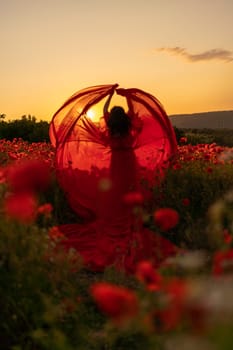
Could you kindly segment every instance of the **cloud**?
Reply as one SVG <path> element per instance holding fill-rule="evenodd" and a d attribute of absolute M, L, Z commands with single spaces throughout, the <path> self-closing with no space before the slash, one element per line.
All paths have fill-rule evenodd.
<path fill-rule="evenodd" d="M 233 52 L 228 50 L 220 49 L 213 49 L 206 51 L 194 54 L 187 51 L 187 49 L 180 47 L 162 47 L 160 48 L 154 49 L 153 52 L 157 51 L 158 52 L 164 52 L 172 55 L 179 56 L 184 58 L 190 62 L 195 62 L 206 61 L 215 60 L 227 62 L 232 62 L 233 60 Z"/>

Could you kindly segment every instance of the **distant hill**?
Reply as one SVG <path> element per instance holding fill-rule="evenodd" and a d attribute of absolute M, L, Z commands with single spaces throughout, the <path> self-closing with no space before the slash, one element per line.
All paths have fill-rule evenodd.
<path fill-rule="evenodd" d="M 224 128 L 233 129 L 233 110 L 228 111 L 221 111 L 207 112 L 190 114 L 170 115 L 169 117 L 172 124 L 178 128 L 184 128 L 201 129 L 205 128 L 212 129 L 222 129 Z"/>

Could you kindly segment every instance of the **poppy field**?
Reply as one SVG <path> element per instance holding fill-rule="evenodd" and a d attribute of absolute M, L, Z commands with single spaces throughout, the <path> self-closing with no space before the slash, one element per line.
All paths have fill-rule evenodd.
<path fill-rule="evenodd" d="M 231 350 L 233 346 L 233 156 L 233 149 L 215 144 L 187 144 L 186 138 L 182 136 L 177 154 L 159 185 L 153 187 L 145 186 L 143 193 L 130 193 L 127 199 L 133 210 L 143 212 L 144 225 L 175 243 L 179 248 L 178 255 L 167 259 L 158 268 L 149 261 L 140 261 L 134 274 L 126 274 L 111 266 L 103 272 L 93 272 L 85 269 L 81 258 L 73 248 L 66 252 L 61 246 L 62 234 L 57 227 L 61 224 L 82 221 L 70 208 L 56 180 L 54 161 L 54 150 L 48 142 L 30 143 L 17 138 L 12 141 L 0 140 L 0 329 L 1 349 L 8 350 L 127 350 L 135 349 L 156 350 L 193 350 Z"/>

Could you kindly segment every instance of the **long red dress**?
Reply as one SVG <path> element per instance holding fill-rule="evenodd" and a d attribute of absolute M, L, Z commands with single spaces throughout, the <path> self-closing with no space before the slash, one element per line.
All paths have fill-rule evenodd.
<path fill-rule="evenodd" d="M 143 182 L 159 181 L 158 176 L 162 177 L 170 159 L 176 151 L 176 142 L 174 132 L 164 110 L 158 101 L 152 96 L 138 89 L 117 89 L 117 84 L 92 87 L 81 91 L 74 95 L 55 113 L 50 126 L 50 138 L 52 143 L 56 148 L 56 168 L 59 181 L 67 196 L 69 202 L 74 211 L 85 219 L 85 224 L 68 224 L 59 226 L 66 238 L 63 243 L 67 248 L 73 247 L 82 255 L 85 265 L 94 270 L 101 270 L 110 265 L 133 272 L 137 263 L 144 259 L 150 259 L 157 265 L 166 257 L 176 252 L 175 246 L 167 240 L 144 227 L 139 213 L 134 213 L 138 206 L 130 205 L 126 200 L 126 196 L 130 193 L 141 192 Z M 130 134 L 124 137 L 111 137 L 108 132 L 105 119 L 101 115 L 95 123 L 88 118 L 86 113 L 94 105 L 110 94 L 113 90 L 126 98 L 132 123 L 132 128 Z"/>

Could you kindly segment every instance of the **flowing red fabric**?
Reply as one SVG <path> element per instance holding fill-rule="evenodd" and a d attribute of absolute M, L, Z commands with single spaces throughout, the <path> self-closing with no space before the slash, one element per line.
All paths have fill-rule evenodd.
<path fill-rule="evenodd" d="M 126 89 L 118 88 L 118 84 L 94 86 L 80 91 L 70 97 L 54 115 L 50 125 L 50 136 L 51 142 L 56 148 L 56 169 L 59 182 L 66 194 L 70 205 L 77 214 L 85 219 L 85 224 L 71 224 L 61 225 L 60 229 L 66 236 L 64 244 L 67 248 L 74 247 L 82 256 L 85 264 L 95 270 L 100 270 L 110 265 L 114 264 L 129 271 L 133 271 L 138 261 L 147 258 L 151 259 L 156 264 L 171 254 L 175 253 L 176 249 L 172 243 L 143 227 L 141 216 L 135 214 L 135 206 L 126 200 L 126 194 L 142 191 L 142 183 L 155 184 L 159 182 L 177 149 L 175 134 L 170 122 L 163 108 L 157 99 L 150 94 L 136 88 Z M 106 124 L 107 115 L 101 114 L 95 118 L 95 122 L 90 121 L 87 111 L 114 92 L 125 98 L 128 106 L 127 114 L 131 119 L 132 128 L 130 134 L 124 137 L 115 138 L 110 136 Z"/>

